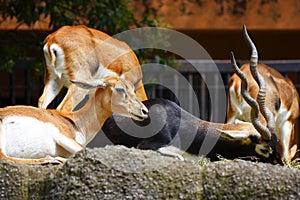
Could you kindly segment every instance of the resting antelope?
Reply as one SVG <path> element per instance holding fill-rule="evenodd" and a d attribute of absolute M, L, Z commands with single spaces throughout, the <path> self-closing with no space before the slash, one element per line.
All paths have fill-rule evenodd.
<path fill-rule="evenodd" d="M 45 69 L 45 84 L 43 93 L 39 99 L 38 107 L 46 108 L 60 92 L 64 86 L 68 88 L 67 93 L 57 108 L 58 110 L 65 111 L 71 111 L 85 96 L 87 92 L 74 84 L 70 84 L 70 80 L 89 80 L 109 76 L 124 75 L 125 73 L 133 68 L 138 68 L 137 75 L 123 77 L 130 82 L 134 77 L 142 73 L 139 62 L 135 54 L 126 43 L 113 38 L 106 34 L 100 31 L 82 25 L 78 26 L 64 26 L 46 37 L 43 48 Z M 135 86 L 137 97 L 142 101 L 147 99 L 147 97 L 141 79 Z"/>
<path fill-rule="evenodd" d="M 148 110 L 137 98 L 134 92 L 134 87 L 132 83 L 117 76 L 109 76 L 104 78 L 87 82 L 82 82 L 72 81 L 78 86 L 84 89 L 91 89 L 96 88 L 92 96 L 83 107 L 74 112 L 65 112 L 28 106 L 12 106 L 0 109 L 0 140 L 1 158 L 19 163 L 33 163 L 62 162 L 68 157 L 84 148 L 94 137 L 101 128 L 106 119 L 114 112 L 138 120 L 142 120 L 148 117 Z M 135 83 L 141 80 L 138 79 Z"/>
<path fill-rule="evenodd" d="M 143 121 L 135 121 L 134 126 L 129 126 L 131 119 L 115 114 L 106 121 L 102 129 L 108 138 L 114 143 L 136 148 L 156 150 L 162 153 L 174 156 L 174 152 L 168 152 L 166 147 L 170 145 L 177 147 L 189 153 L 197 155 L 203 153 L 212 160 L 217 160 L 219 155 L 231 159 L 236 158 L 251 159 L 253 156 L 263 162 L 276 163 L 282 164 L 277 148 L 277 138 L 274 129 L 274 119 L 272 115 L 264 105 L 265 93 L 264 79 L 259 79 L 261 87 L 257 99 L 258 103 L 250 96 L 247 90 L 247 80 L 237 66 L 232 53 L 232 65 L 242 79 L 243 85 L 242 94 L 246 100 L 250 103 L 252 112 L 252 123 L 244 122 L 237 124 L 225 124 L 208 122 L 197 118 L 184 110 L 174 103 L 168 100 L 158 99 L 150 99 L 143 102 L 149 110 L 149 114 L 150 118 Z M 206 154 L 200 149 L 205 140 L 216 140 L 216 142 L 212 147 L 211 151 Z M 257 50 L 249 37 L 247 41 L 250 45 L 252 50 L 251 61 L 254 68 L 257 64 Z M 268 122 L 269 122 L 267 127 L 261 124 L 258 117 L 260 111 L 259 108 L 264 112 Z M 140 138 L 136 133 L 134 137 L 132 133 L 136 132 L 151 123 L 151 128 L 143 129 L 139 132 Z M 163 122 L 162 128 L 153 133 L 153 129 L 160 126 Z M 184 147 L 187 142 L 191 141 L 187 148 Z M 175 156 L 180 158 L 180 155 Z"/>
<path fill-rule="evenodd" d="M 275 117 L 276 130 L 276 134 L 279 140 L 278 146 L 280 153 L 282 159 L 288 162 L 295 156 L 298 142 L 297 142 L 294 130 L 294 125 L 299 115 L 299 97 L 296 89 L 290 79 L 283 77 L 279 72 L 268 66 L 263 64 L 258 64 L 257 69 L 266 83 L 267 88 L 266 103 L 267 108 L 272 112 Z M 235 120 L 240 120 L 250 122 L 250 107 L 241 96 L 241 81 L 235 73 L 229 80 L 228 85 L 229 90 L 228 99 L 228 106 L 227 123 L 235 123 Z M 250 64 L 245 64 L 240 68 L 245 75 L 248 81 L 249 87 L 249 92 L 252 97 L 257 96 L 258 90 L 258 86 L 251 74 Z M 244 27 L 244 34 L 248 37 L 247 33 Z M 264 121 L 262 116 L 260 120 Z"/>

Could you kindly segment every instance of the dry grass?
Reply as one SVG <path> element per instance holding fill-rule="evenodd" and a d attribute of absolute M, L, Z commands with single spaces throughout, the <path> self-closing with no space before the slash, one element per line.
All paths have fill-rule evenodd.
<path fill-rule="evenodd" d="M 212 162 L 207 158 L 203 156 L 199 156 L 201 157 L 194 158 L 192 161 L 196 164 L 200 166 L 204 166 Z M 289 163 L 284 163 L 284 166 L 289 168 L 291 169 L 300 170 L 300 158 L 298 158 Z M 221 162 L 230 162 L 233 160 L 227 159 L 219 155 L 218 157 Z M 255 162 L 259 162 L 260 161 L 256 161 L 252 160 Z M 186 159 L 189 160 L 191 159 Z"/>
<path fill-rule="evenodd" d="M 296 159 L 289 163 L 287 163 L 283 164 L 287 167 L 291 168 L 292 169 L 300 170 L 300 158 L 296 158 Z"/>

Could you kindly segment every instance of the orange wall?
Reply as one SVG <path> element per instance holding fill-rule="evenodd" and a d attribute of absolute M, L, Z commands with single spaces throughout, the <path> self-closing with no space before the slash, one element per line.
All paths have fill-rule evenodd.
<path fill-rule="evenodd" d="M 300 59 L 300 0 L 218 0 L 216 4 L 216 0 L 201 0 L 202 4 L 201 6 L 194 3 L 187 3 L 188 0 L 171 0 L 153 1 L 148 0 L 154 8 L 159 8 L 156 14 L 161 17 L 162 21 L 171 24 L 174 29 L 184 33 L 193 38 L 207 50 L 214 59 L 229 59 L 229 51 L 232 50 L 238 52 L 238 59 L 248 59 L 249 52 L 242 35 L 242 25 L 246 24 L 249 32 L 252 38 L 255 42 L 259 51 L 260 59 L 266 60 L 291 59 Z M 138 9 L 142 1 L 135 1 L 136 13 L 140 14 L 144 11 Z M 185 13 L 180 12 L 181 4 L 184 1 L 186 8 Z M 236 3 L 245 7 L 238 7 Z M 241 11 L 234 14 L 234 11 Z"/>
<path fill-rule="evenodd" d="M 247 25 L 249 29 L 264 30 L 266 29 L 271 30 L 300 30 L 300 0 L 276 0 L 269 0 L 270 3 L 262 4 L 263 0 L 250 0 L 252 1 L 243 0 L 235 1 L 219 0 L 220 4 L 212 0 L 202 0 L 202 5 L 200 6 L 193 3 L 187 3 L 186 12 L 184 12 L 189 14 L 184 14 L 180 11 L 181 1 L 165 0 L 161 4 L 156 1 L 152 1 L 153 7 L 159 7 L 158 15 L 162 17 L 163 21 L 172 24 L 175 29 L 191 30 L 189 29 L 206 30 L 218 29 L 227 30 L 240 30 L 243 23 Z M 243 2 L 239 5 L 244 5 L 246 9 L 241 8 L 234 5 L 235 2 Z M 235 11 L 241 11 L 241 13 L 233 15 L 231 14 Z M 137 1 L 136 4 L 140 4 Z"/>

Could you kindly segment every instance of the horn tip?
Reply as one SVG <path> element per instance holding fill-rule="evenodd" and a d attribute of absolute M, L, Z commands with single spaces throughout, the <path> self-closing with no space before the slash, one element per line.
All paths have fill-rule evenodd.
<path fill-rule="evenodd" d="M 246 38 L 248 38 L 248 34 L 247 29 L 245 24 L 244 23 L 242 28 L 243 32 L 243 33 Z"/>
<path fill-rule="evenodd" d="M 236 62 L 235 58 L 234 53 L 233 51 L 230 51 L 230 58 L 232 63 L 235 64 Z"/>

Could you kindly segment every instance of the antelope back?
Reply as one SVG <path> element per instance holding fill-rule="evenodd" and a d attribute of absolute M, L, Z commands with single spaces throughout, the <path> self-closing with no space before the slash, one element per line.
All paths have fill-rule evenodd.
<path fill-rule="evenodd" d="M 136 73 L 129 76 L 124 76 L 125 79 L 135 84 L 137 78 L 139 80 L 135 85 L 135 92 L 140 100 L 146 100 L 147 98 L 143 85 L 141 77 L 142 71 L 137 57 L 127 44 L 111 37 L 103 32 L 84 26 L 64 26 L 46 37 L 44 44 L 45 76 L 45 85 L 43 93 L 39 100 L 39 107 L 46 108 L 53 100 L 56 97 L 63 87 L 67 87 L 68 91 L 64 98 L 56 109 L 63 111 L 71 111 L 85 96 L 87 94 L 85 90 L 82 90 L 75 85 L 70 84 L 70 80 L 83 80 L 87 81 L 93 79 L 100 79 L 109 76 L 121 76 L 132 69 L 136 68 L 139 70 L 134 70 Z"/>

